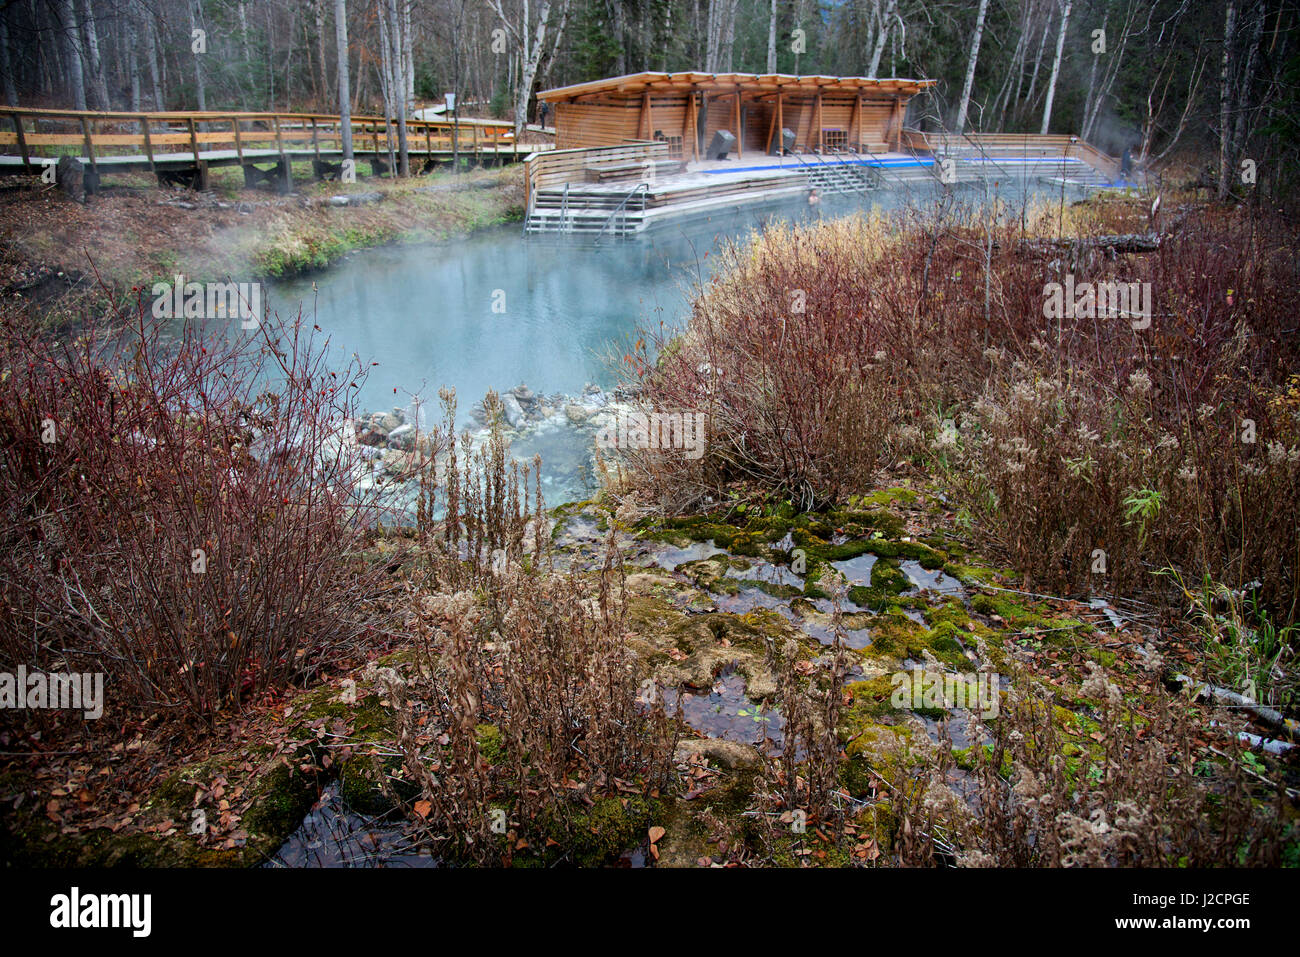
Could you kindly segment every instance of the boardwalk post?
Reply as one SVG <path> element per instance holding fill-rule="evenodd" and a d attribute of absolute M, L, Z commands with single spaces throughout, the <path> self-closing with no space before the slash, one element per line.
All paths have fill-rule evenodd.
<path fill-rule="evenodd" d="M 320 148 L 318 136 L 317 120 L 314 115 L 311 119 L 312 138 L 315 156 L 316 161 L 320 161 Z"/>
<path fill-rule="evenodd" d="M 276 173 L 280 192 L 287 194 L 292 192 L 292 178 L 291 163 L 285 151 L 279 113 L 274 118 L 274 124 L 276 141 L 279 158 L 276 169 Z"/>
<path fill-rule="evenodd" d="M 149 118 L 147 114 L 142 114 L 138 122 L 142 131 L 144 145 L 151 173 L 157 172 L 152 145 Z"/>
<path fill-rule="evenodd" d="M 237 158 L 241 167 L 244 165 L 242 149 L 242 140 L 240 126 L 240 121 L 237 115 L 232 117 L 233 134 Z"/>
<path fill-rule="evenodd" d="M 91 123 L 88 118 L 83 115 L 81 121 L 85 146 L 92 171 L 98 174 L 93 144 Z"/>
<path fill-rule="evenodd" d="M 25 170 L 30 171 L 31 161 L 24 132 L 22 115 L 14 113 L 12 117 L 16 132 L 18 145 L 23 162 Z"/>
<path fill-rule="evenodd" d="M 97 193 L 99 188 L 99 176 L 97 163 L 94 151 L 91 122 L 84 114 L 81 121 L 85 143 L 91 169 L 84 179 L 85 190 L 87 194 Z"/>
<path fill-rule="evenodd" d="M 199 147 L 197 139 L 197 134 L 195 120 L 191 116 L 188 120 L 188 126 L 190 137 L 190 141 L 194 160 L 197 166 L 199 159 Z"/>

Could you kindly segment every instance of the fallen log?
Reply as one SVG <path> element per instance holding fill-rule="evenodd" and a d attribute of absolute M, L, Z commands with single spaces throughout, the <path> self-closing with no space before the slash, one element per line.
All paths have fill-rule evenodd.
<path fill-rule="evenodd" d="M 1061 252 L 1072 252 L 1077 253 L 1094 250 L 1107 251 L 1113 253 L 1147 253 L 1157 251 L 1165 235 L 1157 233 L 1145 233 L 1075 238 L 1064 237 L 1041 239 L 1028 239 L 1020 240 L 1017 247 L 1020 252 L 1055 254 Z"/>
<path fill-rule="evenodd" d="M 1196 697 L 1204 697 L 1210 699 L 1223 706 L 1241 709 L 1249 713 L 1270 727 L 1294 737 L 1300 732 L 1300 725 L 1293 719 L 1288 719 L 1277 709 L 1258 703 L 1235 691 L 1206 683 L 1198 682 L 1184 674 L 1175 674 L 1173 680 L 1178 684 L 1191 689 Z"/>

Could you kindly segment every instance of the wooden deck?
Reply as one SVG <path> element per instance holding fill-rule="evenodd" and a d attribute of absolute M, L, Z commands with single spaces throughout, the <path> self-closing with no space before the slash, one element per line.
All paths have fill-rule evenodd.
<path fill-rule="evenodd" d="M 950 172 L 955 183 L 1024 179 L 1045 184 L 1092 188 L 1111 184 L 1117 162 L 1070 137 L 1016 137 L 1014 142 L 971 143 L 970 138 L 934 143 L 917 133 L 906 151 L 799 153 L 683 163 L 673 158 L 666 143 L 654 141 L 632 142 L 617 147 L 559 150 L 527 159 L 528 207 L 524 231 L 529 234 L 562 234 L 599 240 L 630 237 L 668 218 L 706 214 L 751 203 L 772 203 L 817 193 L 860 193 L 916 181 L 931 182 Z"/>

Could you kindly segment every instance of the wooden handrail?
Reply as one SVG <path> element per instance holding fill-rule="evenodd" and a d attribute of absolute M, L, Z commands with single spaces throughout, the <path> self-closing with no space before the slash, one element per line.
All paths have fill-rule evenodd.
<path fill-rule="evenodd" d="M 106 111 L 48 110 L 25 107 L 0 107 L 0 138 L 0 153 L 20 153 L 26 170 L 50 160 L 50 151 L 72 148 L 92 167 L 117 152 L 146 157 L 151 170 L 173 153 L 198 157 L 202 151 L 232 149 L 242 164 L 245 151 L 270 148 L 281 156 L 307 147 L 319 160 L 322 148 L 337 150 L 342 138 L 342 118 L 335 114 L 268 111 Z M 410 119 L 406 127 L 415 152 L 421 143 L 430 154 L 456 138 L 458 130 L 471 129 L 475 154 L 484 149 L 519 148 L 513 137 L 513 123 L 476 118 Z M 351 118 L 359 142 L 369 143 L 376 152 L 388 148 L 390 122 L 382 116 L 359 114 Z"/>
<path fill-rule="evenodd" d="M 668 143 L 658 140 L 630 140 L 620 144 L 607 146 L 572 148 L 531 153 L 525 160 L 525 206 L 530 212 L 536 191 L 541 188 L 585 180 L 590 160 L 611 153 L 625 153 L 631 158 L 642 160 L 656 159 L 668 155 Z"/>
<path fill-rule="evenodd" d="M 184 122 L 192 118 L 199 120 L 217 119 L 268 120 L 276 118 L 309 121 L 313 119 L 340 123 L 341 117 L 337 114 L 308 113 L 283 111 L 231 111 L 227 110 L 209 111 L 84 111 L 0 106 L 0 115 L 18 115 L 26 117 L 43 117 L 79 120 L 83 117 L 91 121 L 110 120 L 137 121 Z M 408 124 L 429 124 L 447 126 L 486 126 L 513 132 L 513 122 L 462 116 L 456 120 L 431 120 L 408 118 Z M 383 115 L 357 114 L 352 116 L 353 122 L 384 122 Z"/>
<path fill-rule="evenodd" d="M 964 145 L 973 149 L 1004 150 L 1016 149 L 1025 150 L 1037 149 L 1067 158 L 1076 158 L 1113 175 L 1119 170 L 1119 161 L 1078 137 L 1070 134 L 994 133 L 975 132 L 959 134 L 942 131 L 930 133 L 906 127 L 902 132 L 902 140 L 911 148 L 919 147 L 933 151 L 937 141 L 956 146 Z"/>

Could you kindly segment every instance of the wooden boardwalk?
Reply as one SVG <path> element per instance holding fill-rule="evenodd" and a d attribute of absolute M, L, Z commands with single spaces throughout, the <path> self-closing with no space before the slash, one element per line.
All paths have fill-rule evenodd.
<path fill-rule="evenodd" d="M 87 193 L 95 191 L 104 175 L 128 172 L 153 172 L 161 182 L 207 188 L 210 168 L 242 166 L 248 186 L 267 181 L 284 191 L 291 188 L 291 163 L 312 160 L 315 177 L 335 178 L 341 174 L 342 137 L 340 116 L 324 114 L 226 112 L 166 112 L 126 113 L 0 108 L 0 175 L 38 174 L 67 155 L 83 166 Z M 455 120 L 408 120 L 408 151 L 414 171 L 461 156 L 476 162 L 515 162 L 550 145 L 515 143 L 512 123 L 466 118 Z M 390 148 L 397 153 L 397 125 L 377 116 L 360 115 L 352 118 L 353 158 L 369 162 L 374 176 L 388 172 Z"/>

